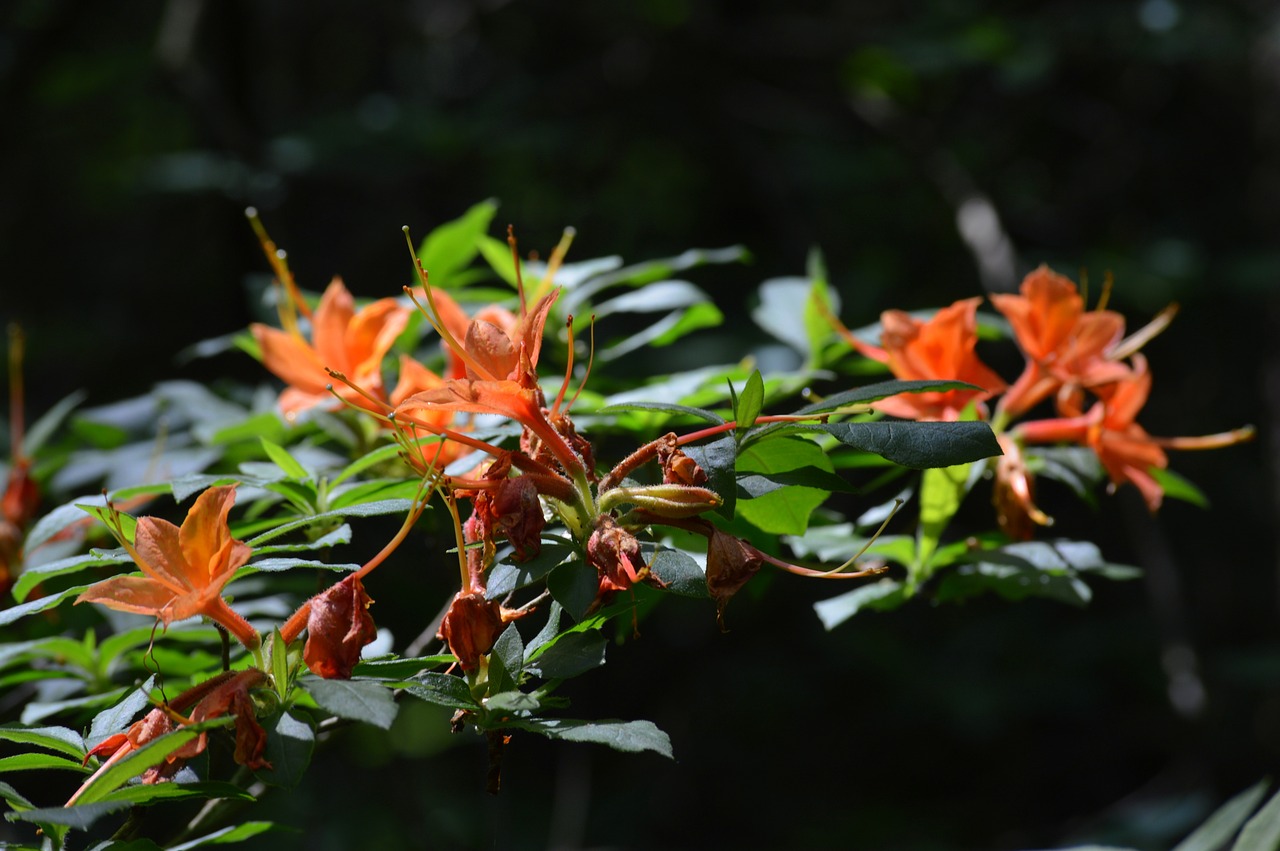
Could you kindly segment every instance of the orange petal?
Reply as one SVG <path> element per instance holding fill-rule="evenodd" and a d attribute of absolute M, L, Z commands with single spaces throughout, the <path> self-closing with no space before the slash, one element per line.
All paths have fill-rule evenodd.
<path fill-rule="evenodd" d="M 198 574 L 193 578 L 181 545 L 179 528 L 166 520 L 148 515 L 137 520 L 134 547 L 140 559 L 139 566 L 147 575 L 167 586 L 175 593 L 181 593 L 205 585 L 204 578 Z"/>
<path fill-rule="evenodd" d="M 324 371 L 322 362 L 313 349 L 306 342 L 295 336 L 271 327 L 259 324 L 253 324 L 251 330 L 261 349 L 264 366 L 288 385 L 313 394 L 322 393 L 330 379 Z"/>
<path fill-rule="evenodd" d="M 326 289 L 312 320 L 312 343 L 321 367 L 327 367 L 345 373 L 352 373 L 352 365 L 347 356 L 347 330 L 355 315 L 354 300 L 339 277 L 335 277 Z"/>
<path fill-rule="evenodd" d="M 191 568 L 193 580 L 198 575 L 197 588 L 207 585 L 213 576 L 226 572 L 227 564 L 234 559 L 240 559 L 232 571 L 247 561 L 252 551 L 244 544 L 229 548 L 229 544 L 239 544 L 232 539 L 227 518 L 236 498 L 236 485 L 209 487 L 201 493 L 189 511 L 179 533 L 179 540 L 185 563 Z"/>
<path fill-rule="evenodd" d="M 380 375 L 381 362 L 407 324 L 410 312 L 393 299 L 385 298 L 367 305 L 353 318 L 345 330 L 345 353 L 346 367 L 338 371 L 350 370 L 350 378 L 362 380 L 374 375 Z"/>
<path fill-rule="evenodd" d="M 96 583 L 77 596 L 76 603 L 88 602 L 101 604 L 116 610 L 163 617 L 162 613 L 166 611 L 177 596 L 174 590 L 151 578 L 132 576 L 118 576 Z M 169 623 L 172 618 L 166 618 L 164 622 Z"/>

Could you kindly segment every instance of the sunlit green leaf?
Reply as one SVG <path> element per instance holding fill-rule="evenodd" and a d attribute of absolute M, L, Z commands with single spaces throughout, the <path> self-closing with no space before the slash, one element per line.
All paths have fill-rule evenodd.
<path fill-rule="evenodd" d="M 803 534 L 813 511 L 827 499 L 827 491 L 805 486 L 788 486 L 753 499 L 739 500 L 737 504 L 738 514 L 758 528 L 774 534 Z M 832 472 L 831 462 L 824 451 L 812 441 L 798 438 L 781 437 L 757 442 L 743 449 L 738 456 L 738 469 L 743 472 L 761 474 L 766 477 L 807 467 L 812 467 L 828 473 Z"/>
<path fill-rule="evenodd" d="M 68 728 L 55 726 L 34 728 L 21 728 L 6 726 L 0 728 L 0 740 L 32 745 L 49 749 L 70 757 L 78 762 L 83 759 L 86 749 L 83 738 L 80 734 Z"/>
<path fill-rule="evenodd" d="M 472 206 L 458 218 L 435 227 L 420 243 L 417 254 L 429 276 L 432 286 L 447 288 L 459 286 L 467 282 L 470 277 L 462 274 L 477 256 L 479 238 L 487 233 L 498 206 L 496 200 L 488 199 Z"/>
<path fill-rule="evenodd" d="M 857 587 L 843 594 L 815 603 L 814 608 L 825 629 L 830 630 L 852 617 L 863 608 L 878 610 L 889 610 L 899 607 L 909 596 L 903 583 L 895 579 L 884 579 Z"/>
<path fill-rule="evenodd" d="M 1219 851 L 1238 831 L 1262 800 L 1267 790 L 1268 782 L 1264 780 L 1234 796 L 1220 807 L 1204 822 L 1172 849 L 1172 851 Z"/>
<path fill-rule="evenodd" d="M 940 541 L 941 537 L 972 485 L 972 469 L 971 464 L 925 470 L 922 477 L 919 501 L 920 510 L 917 534 L 917 561 L 913 568 L 917 572 L 913 577 L 913 581 L 922 582 L 927 579 L 930 560 Z"/>
<path fill-rule="evenodd" d="M 315 700 L 320 707 L 333 714 L 346 719 L 372 724 L 383 729 L 389 729 L 396 716 L 398 708 L 391 691 L 376 681 L 325 679 L 308 675 L 300 680 L 300 684 Z"/>
<path fill-rule="evenodd" d="M 735 410 L 735 418 L 738 431 L 742 432 L 753 426 L 761 411 L 764 400 L 764 382 L 758 370 L 757 370 L 752 372 L 737 399 Z"/>
<path fill-rule="evenodd" d="M 404 688 L 407 693 L 430 703 L 456 709 L 477 710 L 481 707 L 472 696 L 465 680 L 461 677 L 435 672 L 427 672 L 416 678 L 416 682 Z"/>
<path fill-rule="evenodd" d="M 303 481 L 309 479 L 309 473 L 285 448 L 264 437 L 260 437 L 260 443 L 263 449 L 271 460 L 292 479 Z"/>
<path fill-rule="evenodd" d="M 1231 851 L 1276 851 L 1280 846 L 1280 792 L 1270 798 L 1244 825 Z"/>

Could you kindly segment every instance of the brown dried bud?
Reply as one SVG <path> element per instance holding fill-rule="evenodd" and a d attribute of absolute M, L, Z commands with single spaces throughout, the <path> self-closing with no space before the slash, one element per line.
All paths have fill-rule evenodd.
<path fill-rule="evenodd" d="M 464 671 L 470 671 L 475 669 L 481 656 L 490 652 L 502 630 L 504 621 L 500 604 L 496 601 L 486 600 L 482 591 L 458 592 L 440 626 L 438 637 L 446 643 Z"/>
<path fill-rule="evenodd" d="M 713 528 L 708 543 L 706 577 L 709 594 L 717 604 L 717 618 L 721 629 L 725 630 L 723 615 L 727 603 L 759 570 L 763 562 L 763 555 L 756 549 L 737 537 Z"/>
<path fill-rule="evenodd" d="M 482 495 L 476 499 L 476 512 L 480 513 L 482 504 L 492 520 L 489 526 L 501 531 L 514 546 L 516 559 L 520 561 L 540 554 L 540 537 L 545 523 L 545 519 L 536 486 L 532 480 L 522 477 L 503 479 L 494 491 Z"/>
<path fill-rule="evenodd" d="M 703 486 L 708 480 L 708 475 L 699 464 L 687 455 L 678 446 L 675 433 L 671 433 L 665 436 L 657 451 L 657 456 L 663 472 L 663 482 L 667 484 L 678 484 L 696 486 Z"/>
<path fill-rule="evenodd" d="M 373 601 L 366 592 L 360 579 L 354 573 L 311 600 L 307 624 L 308 633 L 303 655 L 308 668 L 319 676 L 332 679 L 349 679 L 354 667 L 360 659 L 361 649 L 376 638 L 377 629 L 367 610 Z"/>
<path fill-rule="evenodd" d="M 588 541 L 587 548 L 587 561 L 597 569 L 600 579 L 599 589 L 601 594 L 628 589 L 634 584 L 649 578 L 650 570 L 643 560 L 638 540 L 630 532 L 618 525 L 610 515 L 601 514 L 596 527 Z"/>

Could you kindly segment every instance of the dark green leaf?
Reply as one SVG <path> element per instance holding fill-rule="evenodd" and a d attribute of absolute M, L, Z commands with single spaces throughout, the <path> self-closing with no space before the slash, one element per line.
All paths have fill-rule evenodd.
<path fill-rule="evenodd" d="M 545 652 L 539 653 L 528 664 L 528 671 L 544 679 L 565 679 L 573 677 L 604 664 L 607 641 L 598 631 L 567 633 L 548 647 Z"/>
<path fill-rule="evenodd" d="M 92 721 L 88 741 L 89 745 L 95 745 L 108 736 L 125 730 L 142 710 L 151 707 L 150 693 L 155 684 L 154 674 L 143 684 L 129 693 L 123 700 L 111 707 L 97 714 Z"/>
<path fill-rule="evenodd" d="M 560 539 L 542 540 L 540 554 L 520 563 L 499 562 L 489 570 L 485 594 L 488 599 L 502 599 L 512 592 L 542 579 L 547 573 L 573 555 L 575 549 L 571 543 Z"/>
<path fill-rule="evenodd" d="M 556 740 L 602 744 L 619 751 L 630 752 L 652 751 L 673 759 L 670 738 L 650 721 L 603 721 L 593 722 L 576 720 L 531 718 L 513 720 L 510 726 L 531 731 Z"/>
<path fill-rule="evenodd" d="M 575 561 L 554 568 L 547 576 L 547 587 L 553 597 L 571 617 L 578 621 L 582 620 L 595 600 L 599 589 L 599 581 L 595 570 L 591 568 L 584 562 Z"/>
<path fill-rule="evenodd" d="M 737 498 L 736 463 L 737 453 L 737 444 L 731 434 L 701 445 L 684 447 L 684 452 L 702 467 L 708 476 L 707 486 L 721 497 L 724 502 L 715 512 L 726 518 L 732 518 L 735 513 Z"/>
<path fill-rule="evenodd" d="M 830 411 L 840 408 L 863 405 L 904 392 L 943 392 L 951 390 L 977 390 L 982 389 L 964 382 L 948 380 L 902 380 L 894 379 L 863 386 L 831 395 L 818 402 L 807 405 L 792 413 L 796 415 L 805 415 Z"/>
<path fill-rule="evenodd" d="M 396 716 L 398 707 L 390 690 L 376 681 L 325 679 L 308 675 L 301 680 L 301 685 L 314 699 L 321 708 L 338 716 L 350 720 L 368 723 L 383 729 L 389 729 Z"/>
<path fill-rule="evenodd" d="M 80 830 L 87 830 L 98 820 L 106 815 L 126 809 L 132 806 L 128 801 L 112 801 L 87 804 L 80 804 L 70 807 L 58 807 L 34 809 L 20 812 L 6 813 L 5 817 L 10 821 L 20 821 L 31 822 L 43 825 L 55 825 Z"/>
<path fill-rule="evenodd" d="M 481 707 L 472 696 L 464 678 L 437 672 L 428 672 L 417 677 L 414 684 L 406 686 L 404 690 L 409 694 L 430 703 L 456 709 L 477 710 Z"/>
<path fill-rule="evenodd" d="M 315 735 L 311 725 L 305 718 L 296 716 L 289 712 L 281 712 L 274 722 L 267 721 L 264 725 L 268 730 L 267 745 L 263 756 L 271 765 L 271 769 L 259 769 L 254 774 L 265 783 L 284 788 L 293 788 L 300 782 L 310 762 L 315 742 Z"/>
<path fill-rule="evenodd" d="M 452 655 L 441 654 L 431 656 L 407 658 L 392 657 L 385 659 L 367 660 L 359 662 L 353 670 L 353 676 L 361 678 L 375 678 L 383 680 L 402 681 L 419 675 L 428 668 L 451 664 L 456 660 Z"/>
<path fill-rule="evenodd" d="M 186 726 L 161 735 L 109 767 L 95 778 L 80 794 L 77 806 L 93 804 L 103 800 L 108 794 L 162 761 L 169 755 L 203 732 L 216 727 L 225 726 L 235 720 L 230 715 Z"/>
<path fill-rule="evenodd" d="M 705 572 L 696 560 L 686 552 L 665 547 L 657 547 L 649 563 L 652 572 L 663 583 L 667 591 L 684 596 L 704 598 L 708 597 Z"/>
<path fill-rule="evenodd" d="M 320 513 L 284 523 L 245 542 L 250 546 L 255 548 L 261 544 L 294 530 L 326 521 L 351 517 L 365 517 L 407 513 L 413 504 L 411 499 L 390 499 L 358 504 Z"/>
<path fill-rule="evenodd" d="M 501 660 L 504 669 L 511 677 L 514 682 L 518 683 L 523 669 L 525 651 L 522 638 L 515 623 L 510 623 L 494 643 L 491 654 L 491 658 L 496 657 Z"/>
<path fill-rule="evenodd" d="M 937 422 L 878 421 L 868 422 L 823 424 L 819 427 L 846 445 L 877 454 L 898 464 L 915 469 L 954 466 L 1002 454 L 990 426 L 983 422 Z"/>

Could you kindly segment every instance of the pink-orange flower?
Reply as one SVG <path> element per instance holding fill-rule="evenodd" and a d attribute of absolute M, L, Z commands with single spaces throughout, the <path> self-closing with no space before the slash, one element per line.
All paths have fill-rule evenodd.
<path fill-rule="evenodd" d="M 180 528 L 162 518 L 146 517 L 138 519 L 133 542 L 127 540 L 116 516 L 115 535 L 145 576 L 118 576 L 94 584 L 77 597 L 76 603 L 95 602 L 116 610 L 157 616 L 166 626 L 176 620 L 202 615 L 222 625 L 248 648 L 257 647 L 261 638 L 253 627 L 221 598 L 222 589 L 251 555 L 251 547 L 232 537 L 226 517 L 235 501 L 235 485 L 208 488 L 198 497 Z"/>
<path fill-rule="evenodd" d="M 353 404 L 380 413 L 384 411 L 353 388 L 333 381 L 327 370 L 340 373 L 374 399 L 386 399 L 382 373 L 382 361 L 407 323 L 410 310 L 390 298 L 380 299 L 356 311 L 353 298 L 339 278 L 334 278 L 324 293 L 312 319 L 311 342 L 298 333 L 291 333 L 260 324 L 251 325 L 251 330 L 260 347 L 264 365 L 289 385 L 280 396 L 280 407 L 287 417 L 312 406 L 338 404 L 327 388 L 332 384 L 340 396 Z M 401 380 L 406 380 L 403 365 Z"/>
<path fill-rule="evenodd" d="M 976 310 L 981 299 L 976 297 L 958 301 L 940 310 L 929 320 L 923 321 L 899 310 L 882 313 L 882 351 L 869 347 L 859 347 L 863 352 L 885 362 L 896 377 L 905 380 L 939 379 L 964 381 L 983 389 L 903 394 L 876 402 L 874 408 L 890 415 L 913 420 L 956 420 L 969 403 L 980 403 L 1003 390 L 1006 383 L 979 359 L 976 353 Z"/>
<path fill-rule="evenodd" d="M 1079 406 L 1079 390 L 1123 379 L 1129 371 L 1127 366 L 1111 355 L 1124 334 L 1124 319 L 1119 313 L 1103 310 L 1084 311 L 1084 301 L 1074 282 L 1042 265 L 1023 280 L 1019 294 L 993 294 L 990 299 L 1012 324 L 1016 339 L 1027 360 L 1023 373 L 1000 401 L 1000 409 L 1010 416 L 1017 416 L 1054 393 L 1063 393 L 1064 401 Z"/>

